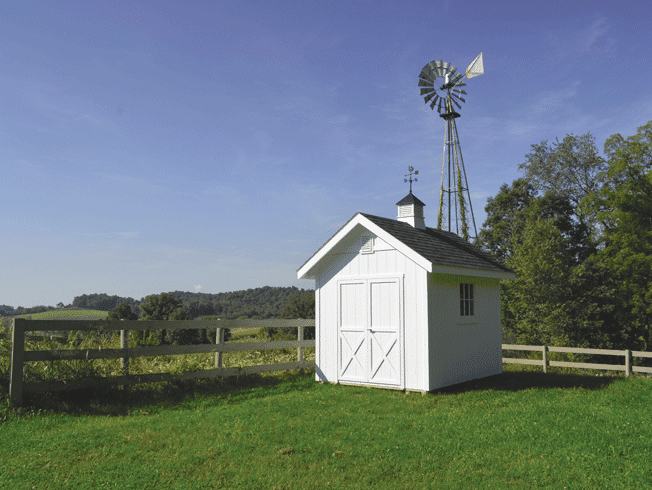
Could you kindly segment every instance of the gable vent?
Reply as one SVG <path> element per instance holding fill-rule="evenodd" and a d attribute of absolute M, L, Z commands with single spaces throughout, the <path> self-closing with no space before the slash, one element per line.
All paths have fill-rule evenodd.
<path fill-rule="evenodd" d="M 373 236 L 368 234 L 364 234 L 361 236 L 361 240 L 360 253 L 366 254 L 373 253 Z"/>

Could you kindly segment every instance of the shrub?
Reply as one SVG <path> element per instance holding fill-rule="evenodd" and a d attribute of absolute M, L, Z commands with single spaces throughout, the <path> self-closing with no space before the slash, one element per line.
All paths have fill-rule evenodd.
<path fill-rule="evenodd" d="M 270 328 L 261 328 L 260 335 L 271 340 L 296 340 L 298 336 L 298 327 L 274 327 Z M 315 339 L 315 327 L 304 327 L 304 340 L 308 340 Z"/>

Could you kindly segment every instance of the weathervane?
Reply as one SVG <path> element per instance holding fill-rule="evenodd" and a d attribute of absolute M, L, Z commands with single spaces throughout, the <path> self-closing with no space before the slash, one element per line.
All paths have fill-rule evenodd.
<path fill-rule="evenodd" d="M 467 201 L 476 238 L 477 234 L 466 174 L 455 119 L 461 116 L 455 110 L 454 105 L 461 110 L 460 102 L 466 102 L 460 95 L 466 95 L 464 78 L 469 79 L 484 74 L 483 57 L 481 52 L 466 69 L 464 74 L 457 72 L 457 68 L 441 60 L 433 61 L 424 66 L 419 76 L 418 86 L 426 104 L 430 103 L 432 111 L 436 106 L 441 118 L 445 120 L 445 137 L 443 154 L 437 229 L 442 229 L 445 210 L 443 198 L 447 197 L 447 211 L 448 231 L 453 231 L 451 221 L 454 221 L 456 234 L 460 234 L 466 240 L 470 239 L 469 226 L 467 218 Z M 457 224 L 461 221 L 461 231 Z M 463 187 L 462 176 L 465 184 Z"/>
<path fill-rule="evenodd" d="M 412 192 L 412 181 L 416 182 L 419 180 L 416 178 L 412 179 L 413 170 L 414 171 L 414 175 L 418 175 L 419 171 L 415 171 L 413 166 L 409 166 L 408 169 L 409 169 L 409 173 L 404 176 L 405 177 L 404 182 L 409 182 L 410 184 L 410 195 Z M 407 176 L 408 177 L 410 178 L 408 180 Z"/>

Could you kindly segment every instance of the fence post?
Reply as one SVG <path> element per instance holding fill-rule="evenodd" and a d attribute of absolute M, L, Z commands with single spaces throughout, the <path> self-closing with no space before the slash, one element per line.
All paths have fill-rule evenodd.
<path fill-rule="evenodd" d="M 543 346 L 542 352 L 543 368 L 543 372 L 546 373 L 547 373 L 548 364 L 547 355 L 548 350 L 548 346 Z"/>
<path fill-rule="evenodd" d="M 120 335 L 121 349 L 126 350 L 129 348 L 129 330 L 121 330 Z M 121 364 L 122 374 L 126 376 L 129 372 L 129 360 L 128 355 L 126 352 L 124 357 L 121 358 Z"/>
<path fill-rule="evenodd" d="M 13 318 L 11 360 L 10 375 L 9 394 L 11 403 L 16 406 L 21 406 L 23 399 L 24 354 L 25 332 L 24 319 Z"/>
<path fill-rule="evenodd" d="M 223 353 L 221 352 L 216 352 L 215 355 L 215 367 L 218 368 L 222 368 L 223 366 Z M 224 329 L 222 328 L 217 328 L 216 333 L 216 344 L 222 344 L 224 341 Z"/>
<path fill-rule="evenodd" d="M 626 378 L 630 377 L 631 371 L 631 350 L 626 350 L 625 353 L 625 364 Z"/>
<path fill-rule="evenodd" d="M 298 330 L 298 341 L 301 341 L 300 342 L 304 340 L 304 327 L 299 325 Z M 298 361 L 302 363 L 304 359 L 303 354 L 303 347 L 299 346 L 301 347 L 298 347 Z"/>

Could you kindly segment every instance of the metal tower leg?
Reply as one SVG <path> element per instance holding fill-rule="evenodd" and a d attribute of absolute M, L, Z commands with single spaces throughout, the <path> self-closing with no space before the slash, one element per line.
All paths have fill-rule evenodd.
<path fill-rule="evenodd" d="M 445 119 L 445 138 L 442 161 L 442 173 L 441 177 L 438 222 L 437 227 L 441 229 L 444 222 L 443 215 L 445 209 L 447 210 L 448 231 L 452 231 L 453 212 L 455 215 L 455 233 L 460 234 L 460 223 L 461 225 L 461 236 L 466 240 L 470 240 L 467 218 L 467 204 L 471 214 L 474 234 L 472 238 L 477 237 L 477 230 L 468 185 L 455 118 L 460 116 L 454 112 L 448 103 L 449 110 L 441 116 Z M 465 187 L 461 184 L 463 175 Z M 446 209 L 444 205 L 444 198 L 446 198 Z"/>

